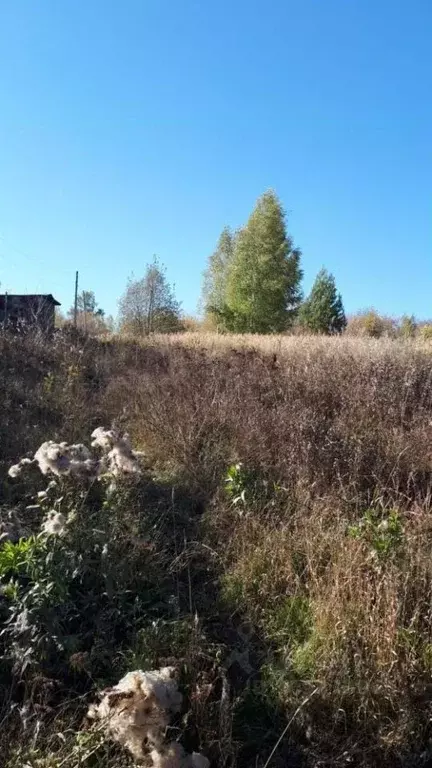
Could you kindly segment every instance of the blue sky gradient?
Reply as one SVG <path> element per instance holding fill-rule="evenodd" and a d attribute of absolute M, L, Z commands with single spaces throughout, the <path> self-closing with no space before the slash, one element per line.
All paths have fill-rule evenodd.
<path fill-rule="evenodd" d="M 101 306 L 113 314 L 129 275 L 141 276 L 155 252 L 165 264 L 186 312 L 194 312 L 199 295 L 202 271 L 223 226 L 245 223 L 257 197 L 270 186 L 277 191 L 288 213 L 288 229 L 303 252 L 306 292 L 322 264 L 334 273 L 348 312 L 373 305 L 383 313 L 432 317 L 432 96 L 432 2 L 426 0 L 125 0 L 0 0 L 0 289 L 12 292 L 52 292 L 67 309 L 72 301 L 75 268 L 80 271 L 81 287 L 94 290 Z"/>

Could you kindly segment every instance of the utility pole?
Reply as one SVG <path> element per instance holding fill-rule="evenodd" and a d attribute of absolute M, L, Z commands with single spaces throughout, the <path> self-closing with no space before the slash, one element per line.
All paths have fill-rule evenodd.
<path fill-rule="evenodd" d="M 4 309 L 4 329 L 5 331 L 7 327 L 8 317 L 8 294 L 9 293 L 5 292 Z"/>
<path fill-rule="evenodd" d="M 76 271 L 75 284 L 75 290 L 74 311 L 74 326 L 76 330 L 77 325 L 77 321 L 78 301 L 78 271 Z"/>

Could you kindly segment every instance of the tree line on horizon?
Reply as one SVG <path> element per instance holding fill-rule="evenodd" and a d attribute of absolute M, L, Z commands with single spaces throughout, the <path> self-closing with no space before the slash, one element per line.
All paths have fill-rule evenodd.
<path fill-rule="evenodd" d="M 306 331 L 317 333 L 341 333 L 347 325 L 342 299 L 336 288 L 334 277 L 324 268 L 318 273 L 309 295 L 304 301 L 301 285 L 303 274 L 300 249 L 294 246 L 291 236 L 287 233 L 284 211 L 278 198 L 273 191 L 268 191 L 260 197 L 245 226 L 234 232 L 229 227 L 223 230 L 215 251 L 210 257 L 204 277 L 202 300 L 205 315 L 212 319 L 219 330 L 238 333 L 283 333 L 298 325 Z"/>
<path fill-rule="evenodd" d="M 300 249 L 294 247 L 292 239 L 286 230 L 285 215 L 278 197 L 272 190 L 260 197 L 246 225 L 234 232 L 228 227 L 223 229 L 215 251 L 209 258 L 203 281 L 201 304 L 207 326 L 223 332 L 242 333 L 282 333 L 298 325 L 309 332 L 322 333 L 340 333 L 346 327 L 346 318 L 341 297 L 336 288 L 334 277 L 323 268 L 318 274 L 309 296 L 304 301 L 301 286 L 303 275 Z M 181 307 L 175 296 L 175 289 L 168 282 L 165 269 L 156 258 L 149 264 L 143 278 L 129 280 L 126 290 L 119 303 L 119 327 L 136 335 L 146 335 L 153 332 L 173 332 L 181 329 Z"/>
<path fill-rule="evenodd" d="M 280 201 L 274 191 L 270 190 L 260 196 L 246 224 L 235 231 L 226 226 L 222 231 L 215 249 L 210 256 L 204 273 L 200 306 L 203 318 L 201 322 L 194 318 L 185 319 L 182 315 L 181 306 L 175 295 L 175 287 L 169 283 L 165 268 L 155 255 L 142 278 L 131 277 L 119 302 L 118 328 L 122 332 L 135 336 L 145 336 L 154 332 L 169 333 L 200 327 L 227 333 L 250 333 L 271 334 L 300 331 L 308 333 L 334 335 L 342 333 L 348 326 L 341 295 L 337 290 L 334 276 L 323 267 L 318 273 L 308 296 L 304 297 L 301 285 L 303 277 L 300 251 L 287 231 L 285 214 Z M 390 318 L 384 318 L 373 310 L 359 314 L 350 321 L 351 331 L 371 336 L 394 335 L 397 324 L 397 335 L 414 336 L 418 325 L 413 317 L 405 317 L 396 323 Z M 114 319 L 105 317 L 104 311 L 98 307 L 93 291 L 82 291 L 78 298 L 78 324 L 81 329 L 96 333 L 114 329 Z M 67 320 L 72 321 L 75 311 L 71 307 Z"/>

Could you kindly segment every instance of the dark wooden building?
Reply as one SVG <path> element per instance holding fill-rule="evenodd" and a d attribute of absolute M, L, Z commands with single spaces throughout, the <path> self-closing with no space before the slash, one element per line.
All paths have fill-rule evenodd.
<path fill-rule="evenodd" d="M 14 295 L 4 294 L 0 296 L 0 327 L 10 330 L 26 330 L 37 329 L 46 333 L 53 333 L 55 325 L 55 307 L 61 304 L 51 294 L 45 295 Z"/>

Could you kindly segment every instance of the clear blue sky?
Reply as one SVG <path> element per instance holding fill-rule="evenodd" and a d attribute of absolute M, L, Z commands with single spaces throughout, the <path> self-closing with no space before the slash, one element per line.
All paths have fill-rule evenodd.
<path fill-rule="evenodd" d="M 75 268 L 80 270 L 81 287 L 94 290 L 101 306 L 113 313 L 130 274 L 140 275 L 155 252 L 165 264 L 186 312 L 195 311 L 204 265 L 223 226 L 244 223 L 258 195 L 273 186 L 289 214 L 289 230 L 302 250 L 306 292 L 322 264 L 334 272 L 348 311 L 372 305 L 385 313 L 432 316 L 432 0 L 76 0 L 0 0 L 0 282 L 9 292 L 53 292 L 67 309 L 72 301 Z"/>

